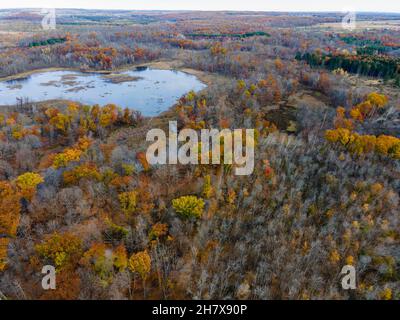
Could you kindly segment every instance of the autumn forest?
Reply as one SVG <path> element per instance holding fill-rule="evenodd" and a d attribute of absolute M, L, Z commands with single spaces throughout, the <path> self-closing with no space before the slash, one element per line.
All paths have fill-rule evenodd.
<path fill-rule="evenodd" d="M 31 299 L 129 299 L 249 299 L 254 300 L 277 299 L 358 299 L 399 300 L 400 295 L 400 14 L 361 13 L 355 30 L 343 28 L 341 13 L 194 12 L 146 11 L 57 10 L 56 27 L 44 31 L 40 9 L 0 10 L 0 82 L 6 89 L 0 91 L 0 299 L 20 300 Z M 36 99 L 34 89 L 17 98 L 13 104 L 2 102 L 2 98 L 18 90 L 38 73 L 66 71 L 83 77 L 97 75 L 117 85 L 140 86 L 141 70 L 175 71 L 193 77 L 205 85 L 203 89 L 189 91 L 176 98 L 175 103 L 153 117 L 111 100 L 106 104 L 85 102 L 83 93 L 79 99 Z M 151 164 L 146 156 L 148 131 L 156 127 L 168 131 L 169 121 L 177 121 L 179 131 L 186 129 L 254 129 L 254 169 L 251 175 L 234 175 L 236 164 Z M 42 288 L 42 268 L 46 265 L 55 266 L 57 287 L 53 291 Z M 357 276 L 356 288 L 344 290 L 340 281 L 343 266 L 353 266 Z M 85 92 L 71 75 L 65 75 L 61 83 L 41 83 L 44 90 L 71 85 L 76 92 Z M 139 77 L 124 74 L 129 70 L 138 71 Z"/>

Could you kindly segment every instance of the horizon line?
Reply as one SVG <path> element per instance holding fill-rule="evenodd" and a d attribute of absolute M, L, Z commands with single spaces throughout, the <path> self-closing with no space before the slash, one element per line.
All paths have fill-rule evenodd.
<path fill-rule="evenodd" d="M 72 8 L 62 8 L 40 7 L 0 7 L 0 10 L 20 10 L 45 9 L 68 10 L 87 10 L 110 11 L 132 11 L 155 12 L 161 11 L 178 12 L 242 12 L 265 13 L 339 13 L 350 12 L 348 11 L 344 11 L 336 10 L 338 11 L 325 10 L 317 11 L 313 10 L 309 11 L 305 10 L 296 11 L 274 10 L 246 10 L 226 9 L 210 10 L 188 9 L 138 9 L 102 8 L 80 8 L 76 7 Z M 369 11 L 355 10 L 351 12 L 360 13 L 370 13 L 393 14 L 399 14 L 400 16 L 400 11 Z"/>

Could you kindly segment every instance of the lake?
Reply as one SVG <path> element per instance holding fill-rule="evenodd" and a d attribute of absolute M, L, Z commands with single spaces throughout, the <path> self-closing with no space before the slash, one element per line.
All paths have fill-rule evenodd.
<path fill-rule="evenodd" d="M 168 109 L 183 95 L 192 90 L 199 91 L 207 86 L 194 76 L 180 71 L 151 69 L 152 68 L 141 68 L 108 75 L 93 73 L 85 73 L 73 71 L 48 71 L 32 74 L 26 78 L 0 82 L 0 105 L 13 105 L 17 103 L 17 98 L 27 99 L 33 102 L 57 99 L 70 100 L 91 105 L 97 104 L 102 105 L 113 103 L 123 108 L 131 108 L 139 111 L 145 116 L 154 116 Z"/>

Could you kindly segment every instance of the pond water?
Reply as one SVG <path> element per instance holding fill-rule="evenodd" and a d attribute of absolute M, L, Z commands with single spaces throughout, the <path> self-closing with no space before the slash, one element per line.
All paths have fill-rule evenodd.
<path fill-rule="evenodd" d="M 199 91 L 207 86 L 194 76 L 183 72 L 170 70 L 161 70 L 146 68 L 142 68 L 118 73 L 111 75 L 70 71 L 52 71 L 36 73 L 22 79 L 0 82 L 0 105 L 13 105 L 17 103 L 17 99 L 23 98 L 33 102 L 57 99 L 65 99 L 91 105 L 97 104 L 102 105 L 112 103 L 124 108 L 131 108 L 139 111 L 145 116 L 154 116 L 168 109 L 183 95 L 192 90 Z"/>

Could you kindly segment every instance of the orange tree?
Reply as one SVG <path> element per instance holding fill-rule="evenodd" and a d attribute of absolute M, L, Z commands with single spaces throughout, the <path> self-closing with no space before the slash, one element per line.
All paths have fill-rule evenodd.
<path fill-rule="evenodd" d="M 9 182 L 1 181 L 0 184 L 0 272 L 4 270 L 6 266 L 7 258 L 7 250 L 10 239 L 16 235 L 18 224 L 19 226 L 20 212 L 21 207 L 20 202 L 20 194 L 15 189 Z"/>

